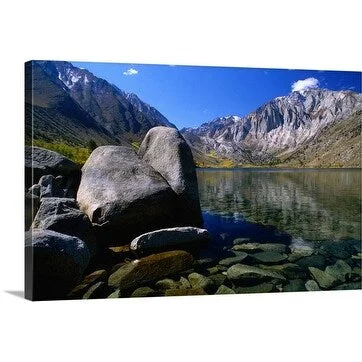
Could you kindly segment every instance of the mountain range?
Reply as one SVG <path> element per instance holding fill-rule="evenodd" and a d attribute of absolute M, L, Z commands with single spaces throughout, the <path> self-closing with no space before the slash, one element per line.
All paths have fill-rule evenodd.
<path fill-rule="evenodd" d="M 191 147 L 196 165 L 206 167 L 257 166 L 263 165 L 297 167 L 361 167 L 361 140 L 362 94 L 349 91 L 334 91 L 326 89 L 315 88 L 299 91 L 295 91 L 286 96 L 278 97 L 266 103 L 251 113 L 242 117 L 234 115 L 217 118 L 196 128 L 185 128 L 180 131 Z M 141 100 L 137 95 L 125 92 L 107 81 L 97 77 L 87 70 L 76 67 L 69 62 L 53 61 L 32 61 L 25 64 L 25 139 L 28 144 L 33 139 L 48 142 L 61 142 L 74 146 L 84 147 L 91 139 L 98 145 L 112 144 L 117 145 L 138 145 L 150 128 L 157 126 L 176 127 L 155 108 Z"/>
<path fill-rule="evenodd" d="M 32 61 L 25 64 L 25 126 L 26 140 L 34 139 L 51 142 L 59 141 L 78 146 L 84 146 L 88 141 L 93 140 L 99 145 L 106 144 L 128 144 L 141 141 L 149 129 L 156 126 L 176 127 L 154 108 L 143 102 L 134 94 L 126 93 L 107 81 L 97 77 L 87 70 L 76 67 L 69 62 L 51 61 Z"/>
<path fill-rule="evenodd" d="M 225 164 L 238 165 L 285 165 L 301 167 L 331 166 L 360 167 L 362 103 L 362 94 L 349 91 L 334 91 L 316 88 L 293 92 L 286 96 L 278 97 L 263 105 L 243 118 L 235 115 L 217 118 L 196 128 L 189 128 L 180 130 L 184 137 L 192 147 L 196 161 L 202 166 L 210 164 L 214 166 Z"/>

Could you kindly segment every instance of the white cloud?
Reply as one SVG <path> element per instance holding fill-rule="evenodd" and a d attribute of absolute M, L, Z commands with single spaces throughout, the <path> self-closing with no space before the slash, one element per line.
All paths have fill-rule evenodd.
<path fill-rule="evenodd" d="M 319 84 L 319 83 L 318 79 L 310 77 L 310 78 L 305 79 L 303 80 L 299 80 L 293 83 L 291 88 L 292 92 L 297 91 L 301 91 L 312 88 L 318 88 Z"/>
<path fill-rule="evenodd" d="M 126 76 L 130 75 L 130 76 L 138 74 L 138 70 L 134 69 L 135 68 L 132 68 L 128 69 L 129 70 L 123 72 L 124 75 Z"/>

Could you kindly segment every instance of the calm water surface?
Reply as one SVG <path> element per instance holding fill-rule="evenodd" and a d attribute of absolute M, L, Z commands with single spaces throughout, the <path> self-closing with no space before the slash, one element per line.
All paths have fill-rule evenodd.
<path fill-rule="evenodd" d="M 266 242 L 281 241 L 287 243 L 297 239 L 307 242 L 324 241 L 342 242 L 346 240 L 361 240 L 361 170 L 357 169 L 344 170 L 340 169 L 287 169 L 283 170 L 277 169 L 197 169 L 200 199 L 206 228 L 210 230 L 215 240 L 208 250 L 216 252 L 220 247 L 231 245 L 234 237 L 248 237 L 252 239 Z"/>

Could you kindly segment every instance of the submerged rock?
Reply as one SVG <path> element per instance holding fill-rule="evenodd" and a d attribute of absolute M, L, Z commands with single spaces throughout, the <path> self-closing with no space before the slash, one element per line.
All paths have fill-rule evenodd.
<path fill-rule="evenodd" d="M 303 268 L 297 264 L 289 263 L 285 263 L 287 264 L 275 265 L 259 265 L 259 267 L 263 269 L 270 270 L 280 273 L 285 276 L 288 280 L 291 279 L 304 279 L 307 277 L 307 273 L 304 268 Z"/>
<path fill-rule="evenodd" d="M 180 285 L 180 284 L 172 279 L 168 278 L 164 279 L 163 279 L 157 282 L 156 281 L 155 287 L 158 289 L 163 289 L 161 290 L 170 289 L 177 289 Z"/>
<path fill-rule="evenodd" d="M 305 282 L 304 280 L 300 279 L 293 279 L 289 281 L 289 283 L 284 286 L 283 289 L 284 292 L 291 292 L 306 291 Z"/>
<path fill-rule="evenodd" d="M 49 230 L 39 230 L 33 229 L 25 234 L 25 245 L 26 267 L 33 271 L 25 277 L 32 279 L 26 282 L 26 284 L 32 284 L 33 300 L 58 299 L 64 297 L 79 281 L 90 260 L 90 254 L 88 248 L 84 242 L 76 237 L 63 234 Z"/>
<path fill-rule="evenodd" d="M 252 266 L 240 264 L 237 264 L 230 267 L 227 271 L 227 278 L 234 282 L 252 283 L 256 283 L 259 281 L 265 280 L 276 279 L 283 281 L 287 280 L 284 276 L 276 272 L 271 271 Z"/>
<path fill-rule="evenodd" d="M 331 257 L 331 256 L 335 257 L 339 259 L 344 259 L 349 257 L 351 252 L 351 247 L 342 243 L 333 242 L 329 243 L 325 242 L 319 247 L 318 252 L 323 255 L 327 257 Z"/>
<path fill-rule="evenodd" d="M 88 291 L 91 286 L 97 283 L 106 281 L 107 277 L 107 273 L 106 270 L 102 269 L 103 270 L 98 270 L 84 277 L 80 284 L 71 290 L 71 292 L 66 296 L 71 299 L 81 298 Z"/>
<path fill-rule="evenodd" d="M 179 285 L 180 283 L 179 288 L 184 289 L 192 288 L 191 287 L 191 285 L 188 280 L 184 277 L 180 277 L 179 283 Z"/>
<path fill-rule="evenodd" d="M 281 254 L 276 252 L 261 252 L 252 255 L 255 260 L 262 263 L 269 264 L 274 264 L 279 263 L 287 259 L 289 257 L 285 254 Z"/>
<path fill-rule="evenodd" d="M 183 219 L 183 224 L 190 225 L 202 225 L 202 220 L 195 166 L 191 150 L 187 143 L 177 129 L 166 127 L 154 127 L 149 130 L 141 144 L 138 153 L 142 160 L 151 166 L 160 173 L 179 197 L 178 202 L 174 204 L 175 208 L 179 209 L 179 212 Z"/>
<path fill-rule="evenodd" d="M 85 294 L 84 293 L 83 299 L 101 299 L 106 298 L 109 293 L 109 290 L 106 283 L 102 281 L 101 281 L 92 285 Z"/>
<path fill-rule="evenodd" d="M 194 289 L 196 288 L 192 288 L 190 289 L 167 289 L 165 292 L 165 296 L 192 296 L 203 295 L 207 295 L 207 293 L 202 288 Z"/>
<path fill-rule="evenodd" d="M 215 260 L 211 258 L 201 258 L 203 259 L 198 259 L 194 261 L 194 266 L 196 267 L 200 267 L 202 268 L 212 266 L 215 264 Z"/>
<path fill-rule="evenodd" d="M 308 257 L 312 255 L 314 253 L 314 249 L 311 245 L 307 244 L 304 240 L 300 239 L 294 239 L 290 245 L 289 246 L 291 253 L 289 256 L 288 260 L 293 263 L 294 262 L 304 257 Z"/>
<path fill-rule="evenodd" d="M 209 278 L 198 273 L 193 272 L 195 273 L 191 273 L 188 277 L 188 279 L 193 289 L 203 289 L 208 293 L 210 293 L 214 290 L 215 286 L 214 281 Z"/>
<path fill-rule="evenodd" d="M 222 274 L 215 274 L 208 276 L 208 278 L 213 281 L 216 287 L 218 287 L 223 284 L 226 283 L 226 275 Z"/>
<path fill-rule="evenodd" d="M 192 266 L 193 260 L 192 256 L 185 251 L 178 250 L 176 251 L 172 251 L 155 254 L 139 259 L 133 261 L 122 266 L 112 274 L 110 276 L 108 280 L 109 286 L 124 289 L 136 288 L 149 282 L 155 281 L 176 273 L 186 270 Z"/>
<path fill-rule="evenodd" d="M 215 294 L 235 294 L 235 291 L 228 287 L 224 285 L 221 285 L 217 290 Z"/>
<path fill-rule="evenodd" d="M 325 257 L 321 255 L 312 255 L 310 256 L 301 258 L 295 262 L 302 267 L 307 268 L 311 267 L 320 268 L 324 268 L 326 263 Z"/>
<path fill-rule="evenodd" d="M 362 289 L 362 283 L 360 280 L 359 282 L 355 282 L 345 283 L 338 286 L 332 289 L 335 290 L 357 290 Z"/>
<path fill-rule="evenodd" d="M 115 291 L 110 294 L 109 294 L 107 298 L 121 298 L 122 294 L 121 296 L 121 293 L 119 289 L 116 289 Z"/>
<path fill-rule="evenodd" d="M 236 293 L 240 294 L 249 293 L 268 293 L 274 291 L 275 291 L 275 286 L 273 283 L 269 283 L 265 282 L 263 283 L 251 286 L 239 287 L 236 288 Z"/>
<path fill-rule="evenodd" d="M 287 249 L 286 245 L 277 243 L 260 243 L 252 242 L 254 243 L 247 242 L 249 243 L 243 243 L 239 242 L 233 245 L 232 251 L 233 250 L 237 251 L 254 252 L 269 252 L 284 253 L 288 250 Z M 234 242 L 235 243 L 235 239 Z"/>
<path fill-rule="evenodd" d="M 137 288 L 131 295 L 131 297 L 147 297 L 154 296 L 156 291 L 149 287 L 139 287 L 141 288 Z"/>
<path fill-rule="evenodd" d="M 234 246 L 236 245 L 250 243 L 251 239 L 249 238 L 237 238 L 233 240 L 233 244 Z"/>
<path fill-rule="evenodd" d="M 345 282 L 347 278 L 351 278 L 352 269 L 347 263 L 342 260 L 338 260 L 334 265 L 326 267 L 325 272 L 329 274 L 333 277 L 343 282 Z"/>
<path fill-rule="evenodd" d="M 235 256 L 226 258 L 219 261 L 219 264 L 226 267 L 229 267 L 235 264 L 240 263 L 249 256 L 248 255 L 248 254 L 244 252 L 241 252 Z"/>
<path fill-rule="evenodd" d="M 309 280 L 305 283 L 305 287 L 307 291 L 320 291 L 320 290 L 319 286 L 315 280 Z"/>
<path fill-rule="evenodd" d="M 211 239 L 211 235 L 206 229 L 202 229 L 194 227 L 177 227 L 173 228 L 170 228 L 152 231 L 141 235 L 136 238 L 131 242 L 130 249 L 134 251 L 140 251 L 140 252 L 152 250 L 163 249 L 172 247 L 183 246 L 192 246 L 202 242 L 206 242 Z"/>
<path fill-rule="evenodd" d="M 313 267 L 309 267 L 309 270 L 311 274 L 320 287 L 324 289 L 329 289 L 338 284 L 338 279 L 331 275 L 317 268 Z"/>

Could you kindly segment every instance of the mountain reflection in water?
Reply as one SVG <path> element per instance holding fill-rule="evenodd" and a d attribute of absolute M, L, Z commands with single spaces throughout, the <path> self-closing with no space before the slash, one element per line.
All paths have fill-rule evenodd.
<path fill-rule="evenodd" d="M 259 232 L 263 234 L 264 227 L 273 228 L 282 234 L 289 234 L 292 239 L 300 238 L 309 241 L 338 241 L 348 239 L 361 240 L 361 171 L 357 169 L 291 169 L 287 170 L 277 169 L 197 169 L 201 208 L 204 213 L 205 227 L 210 228 L 213 233 L 217 232 L 218 224 L 220 233 L 226 232 L 243 237 L 244 225 L 249 225 L 248 229 L 259 226 Z M 253 233 L 257 235 L 256 228 Z"/>

